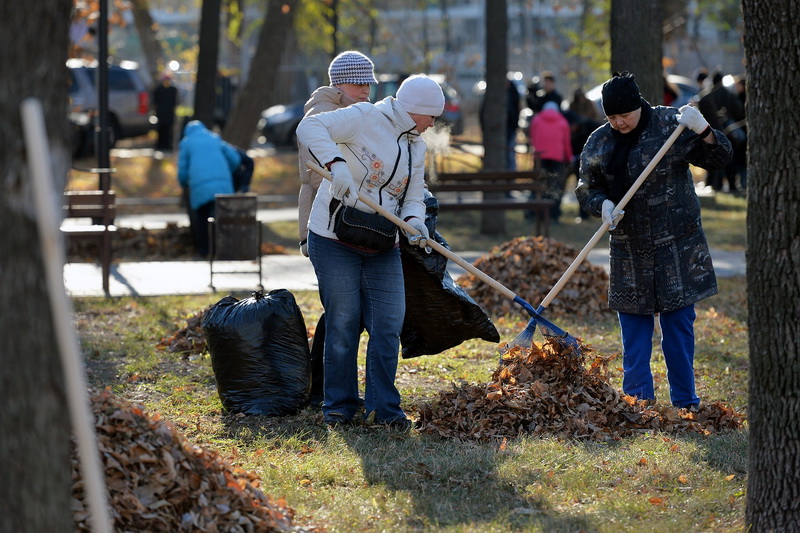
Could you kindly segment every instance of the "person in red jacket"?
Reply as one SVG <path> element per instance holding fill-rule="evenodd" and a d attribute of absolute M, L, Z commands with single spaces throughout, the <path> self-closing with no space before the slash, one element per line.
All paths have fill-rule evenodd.
<path fill-rule="evenodd" d="M 566 179 L 566 170 L 573 157 L 571 141 L 571 129 L 567 120 L 562 114 L 558 105 L 554 102 L 546 102 L 541 112 L 535 114 L 530 127 L 530 138 L 533 151 L 541 162 L 542 169 L 548 181 L 548 187 L 545 197 L 553 199 L 555 203 L 551 209 L 551 220 L 557 224 L 561 213 L 560 204 L 564 191 Z"/>

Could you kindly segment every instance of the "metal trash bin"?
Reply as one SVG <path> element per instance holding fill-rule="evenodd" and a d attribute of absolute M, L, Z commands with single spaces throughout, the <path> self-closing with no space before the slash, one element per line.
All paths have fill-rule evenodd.
<path fill-rule="evenodd" d="M 259 279 L 258 288 L 263 290 L 262 278 L 261 225 L 257 218 L 257 195 L 252 193 L 245 194 L 216 194 L 215 199 L 215 216 L 208 218 L 209 230 L 209 240 L 210 286 L 212 290 L 216 291 L 213 280 L 215 272 L 214 267 L 214 261 L 256 261 Z M 242 273 L 238 271 L 227 271 L 224 273 Z"/>

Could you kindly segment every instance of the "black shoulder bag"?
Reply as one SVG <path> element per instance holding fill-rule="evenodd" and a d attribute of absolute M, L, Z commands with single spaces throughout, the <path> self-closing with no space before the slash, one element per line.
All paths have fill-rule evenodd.
<path fill-rule="evenodd" d="M 349 206 L 342 205 L 335 214 L 333 228 L 338 240 L 377 251 L 388 251 L 396 245 L 397 226 L 387 218 L 377 213 L 368 213 Z M 332 207 L 338 200 L 333 199 L 331 203 Z"/>
<path fill-rule="evenodd" d="M 377 213 L 368 213 L 349 206 L 342 205 L 334 215 L 334 232 L 339 240 L 373 250 L 380 251 L 388 251 L 395 246 L 398 226 L 385 217 Z M 401 211 L 408 184 L 398 202 L 398 211 Z M 409 163 L 409 184 L 411 177 L 411 152 L 409 143 L 408 151 Z M 333 211 L 340 202 L 332 198 L 330 206 Z"/>

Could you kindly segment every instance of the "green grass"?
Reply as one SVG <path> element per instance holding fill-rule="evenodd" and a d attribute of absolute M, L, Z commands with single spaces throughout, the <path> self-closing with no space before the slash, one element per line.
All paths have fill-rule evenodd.
<path fill-rule="evenodd" d="M 185 325 L 185 319 L 220 299 L 217 295 L 183 297 L 78 299 L 74 303 L 79 331 L 93 386 L 111 386 L 114 392 L 171 421 L 192 443 L 217 450 L 226 461 L 260 475 L 264 492 L 283 498 L 296 512 L 296 523 L 326 527 L 331 531 L 600 531 L 743 531 L 747 457 L 747 430 L 706 437 L 651 433 L 608 444 L 525 437 L 502 444 L 446 441 L 416 433 L 405 434 L 365 427 L 330 430 L 322 425 L 320 412 L 309 409 L 285 418 L 226 416 L 219 401 L 209 354 L 185 356 L 156 349 L 157 343 Z M 698 305 L 697 336 L 698 391 L 705 401 L 721 401 L 746 414 L 747 402 L 747 340 L 744 278 L 720 279 L 721 294 Z M 400 361 L 398 379 L 404 407 L 413 418 L 416 407 L 457 382 L 487 382 L 496 365 L 495 345 L 473 339 L 443 353 Z M 605 355 L 619 352 L 619 331 L 614 317 L 596 321 L 568 320 L 561 324 Z M 295 294 L 308 327 L 315 324 L 321 309 L 316 293 L 302 291 Z M 664 359 L 656 348 L 653 365 L 657 396 L 664 402 L 668 396 Z M 520 331 L 519 320 L 495 319 L 503 341 Z M 611 380 L 615 387 L 622 385 L 619 364 L 611 363 Z"/>
<path fill-rule="evenodd" d="M 364 427 L 331 430 L 322 425 L 320 412 L 309 409 L 285 418 L 227 416 L 221 405 L 209 354 L 181 355 L 157 349 L 158 342 L 184 326 L 186 319 L 217 301 L 221 295 L 105 299 L 81 298 L 74 300 L 75 319 L 92 387 L 109 386 L 117 394 L 170 421 L 191 443 L 217 450 L 224 460 L 260 475 L 264 492 L 282 498 L 296 511 L 296 524 L 321 526 L 330 531 L 544 532 L 697 531 L 744 531 L 744 503 L 747 478 L 747 430 L 705 437 L 650 433 L 607 444 L 526 437 L 503 443 L 444 441 L 415 432 L 404 434 Z M 720 401 L 747 415 L 748 352 L 746 278 L 720 279 L 720 294 L 698 304 L 696 365 L 698 393 L 707 402 Z M 487 383 L 497 364 L 496 345 L 472 339 L 440 354 L 400 361 L 397 380 L 406 410 L 413 418 L 418 407 L 455 383 Z M 444 213 L 439 216 L 438 229 L 454 250 L 485 250 L 534 230 L 519 211 L 506 212 L 506 233 L 493 237 L 478 234 L 481 213 Z M 711 247 L 739 251 L 745 250 L 746 199 L 719 193 L 712 198 L 702 198 L 704 227 Z M 593 321 L 570 317 L 557 323 L 609 357 L 620 353 L 619 327 L 613 315 Z M 566 204 L 560 223 L 552 226 L 551 237 L 580 250 L 601 224 L 597 218 L 574 224 L 578 207 Z M 263 171 L 257 176 L 256 193 L 295 191 L 294 160 L 286 156 L 275 179 Z M 288 253 L 297 253 L 296 221 L 264 224 L 265 241 L 285 246 Z M 308 327 L 314 327 L 322 309 L 316 292 L 297 291 L 295 295 Z M 140 184 L 151 183 L 156 195 L 174 186 L 170 177 L 147 182 L 147 173 L 130 168 L 130 195 L 140 195 Z M 653 367 L 657 397 L 663 402 L 669 397 L 665 365 L 656 342 Z M 503 342 L 511 339 L 526 325 L 519 318 L 493 317 Z M 611 385 L 621 388 L 621 361 L 610 363 Z M 165 165 L 149 170 L 168 173 L 172 171 Z"/>
<path fill-rule="evenodd" d="M 747 202 L 746 198 L 718 192 L 714 197 L 701 199 L 703 227 L 711 247 L 732 251 L 744 251 L 746 247 L 746 208 Z"/>

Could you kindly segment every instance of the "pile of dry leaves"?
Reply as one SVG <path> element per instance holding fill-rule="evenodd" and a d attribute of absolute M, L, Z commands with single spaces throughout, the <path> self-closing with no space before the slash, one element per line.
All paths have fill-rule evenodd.
<path fill-rule="evenodd" d="M 535 306 L 540 303 L 580 252 L 576 249 L 549 238 L 534 236 L 530 237 L 520 237 L 499 245 L 475 261 L 474 265 L 489 276 L 509 288 L 519 297 Z M 548 308 L 549 316 L 569 316 L 587 318 L 595 318 L 609 312 L 607 294 L 609 279 L 604 269 L 585 260 L 578 268 Z M 459 284 L 485 309 L 499 316 L 507 314 L 522 314 L 529 318 L 524 310 L 469 273 L 459 278 Z"/>
<path fill-rule="evenodd" d="M 181 328 L 169 337 L 164 338 L 155 346 L 160 350 L 166 350 L 172 353 L 180 353 L 186 356 L 202 353 L 206 347 L 206 341 L 202 326 L 203 319 L 210 308 L 207 308 L 186 319 L 186 326 Z"/>
<path fill-rule="evenodd" d="M 615 440 L 644 431 L 708 434 L 741 428 L 743 416 L 720 403 L 703 404 L 697 412 L 663 405 L 649 406 L 614 389 L 608 381 L 608 359 L 596 358 L 587 367 L 586 356 L 592 351 L 583 345 L 580 357 L 571 355 L 554 341 L 547 340 L 541 347 L 534 345 L 530 350 L 516 347 L 505 353 L 489 384 L 464 384 L 449 391 L 441 392 L 437 400 L 422 407 L 419 412 L 419 424 L 421 432 L 463 440 L 486 440 L 516 437 L 522 435 L 549 435 L 565 439 Z"/>
<path fill-rule="evenodd" d="M 254 474 L 231 466 L 215 453 L 191 445 L 168 423 L 156 416 L 150 417 L 140 408 L 114 397 L 107 389 L 93 395 L 92 402 L 99 448 L 101 454 L 115 530 L 120 531 L 224 531 L 228 532 L 315 531 L 293 525 L 294 511 L 282 500 L 274 500 L 259 489 L 260 479 Z M 84 505 L 84 491 L 79 462 L 73 446 L 72 471 L 72 506 L 76 531 L 91 531 L 88 508 Z"/>
<path fill-rule="evenodd" d="M 122 227 L 118 228 L 112 240 L 112 256 L 114 260 L 145 261 L 191 260 L 195 258 L 195 253 L 190 228 L 170 223 L 163 229 L 150 229 L 146 228 L 136 229 Z M 98 253 L 97 244 L 94 240 L 70 239 L 68 243 L 67 256 L 72 261 L 83 261 L 90 262 L 95 261 Z M 274 243 L 263 242 L 261 246 L 262 255 L 281 255 L 286 254 L 286 247 Z"/>

